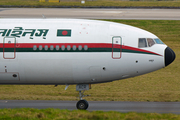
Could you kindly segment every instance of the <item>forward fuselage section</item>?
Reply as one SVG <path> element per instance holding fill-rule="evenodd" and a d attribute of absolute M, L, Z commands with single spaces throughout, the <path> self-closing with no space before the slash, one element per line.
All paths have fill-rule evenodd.
<path fill-rule="evenodd" d="M 146 31 L 126 25 L 116 23 L 100 21 L 90 20 L 60 19 L 1 19 L 0 24 L 0 84 L 74 84 L 91 83 L 89 84 L 113 81 L 144 74 L 164 67 L 164 51 L 167 46 L 163 44 L 156 44 L 150 47 L 142 48 L 138 48 L 139 38 L 156 38 L 158 37 Z"/>

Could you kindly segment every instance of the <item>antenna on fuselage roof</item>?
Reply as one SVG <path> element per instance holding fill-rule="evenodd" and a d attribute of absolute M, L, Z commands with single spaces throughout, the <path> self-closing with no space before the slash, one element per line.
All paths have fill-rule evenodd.
<path fill-rule="evenodd" d="M 42 16 L 45 20 L 46 18 L 44 14 L 43 13 Z"/>

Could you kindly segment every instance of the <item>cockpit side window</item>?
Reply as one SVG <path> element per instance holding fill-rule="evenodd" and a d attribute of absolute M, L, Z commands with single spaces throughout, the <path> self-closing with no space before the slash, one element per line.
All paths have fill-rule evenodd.
<path fill-rule="evenodd" d="M 140 48 L 147 47 L 147 45 L 146 38 L 139 38 L 139 42 L 138 47 Z"/>
<path fill-rule="evenodd" d="M 147 38 L 148 46 L 150 47 L 154 45 L 155 43 L 153 39 L 149 38 Z"/>

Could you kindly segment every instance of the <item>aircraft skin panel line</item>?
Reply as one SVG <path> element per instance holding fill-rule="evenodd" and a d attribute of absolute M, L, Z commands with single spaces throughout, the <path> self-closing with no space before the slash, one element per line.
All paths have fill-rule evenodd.
<path fill-rule="evenodd" d="M 77 84 L 76 89 L 79 93 L 80 100 L 76 106 L 79 109 L 87 109 L 89 105 L 87 101 L 82 99 L 85 96 L 82 91 L 88 90 L 91 88 L 91 84 L 101 83 L 124 79 L 152 72 L 165 67 L 172 63 L 176 57 L 174 51 L 165 44 L 155 35 L 145 30 L 135 27 L 118 23 L 95 20 L 73 19 L 0 19 L 0 84 L 12 84 L 55 85 L 66 85 Z"/>

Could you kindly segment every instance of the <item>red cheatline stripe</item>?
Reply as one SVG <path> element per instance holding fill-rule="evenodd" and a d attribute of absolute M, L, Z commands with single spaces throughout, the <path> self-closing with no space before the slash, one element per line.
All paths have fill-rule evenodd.
<path fill-rule="evenodd" d="M 16 47 L 19 48 L 33 48 L 34 44 L 35 45 L 38 47 L 40 45 L 42 45 L 43 48 L 45 45 L 48 45 L 49 48 L 52 44 L 55 48 L 56 45 L 62 46 L 63 44 L 66 48 L 69 44 L 72 48 L 74 44 L 75 45 L 76 45 L 77 48 L 79 45 L 82 45 L 83 48 L 85 44 L 86 46 L 87 44 L 88 48 L 112 48 L 112 44 L 104 43 L 16 43 Z M 4 47 L 3 46 L 3 43 L 0 43 L 0 48 Z M 116 45 L 117 47 L 118 49 L 120 45 Z M 5 44 L 8 45 L 8 44 L 9 43 Z M 10 46 L 9 48 L 11 48 Z"/>
<path fill-rule="evenodd" d="M 38 48 L 40 44 L 41 46 L 42 44 L 43 49 L 46 44 L 49 48 L 52 44 L 55 48 L 57 44 L 58 45 L 61 47 L 63 44 L 66 48 L 69 44 L 72 48 L 74 44 L 75 45 L 76 45 L 77 48 L 80 45 L 82 45 L 83 48 L 85 44 L 86 46 L 87 44 L 88 48 L 112 48 L 112 44 L 110 43 L 16 43 L 16 48 L 33 48 L 33 47 L 35 44 Z M 157 55 L 162 56 L 162 55 L 146 50 L 141 49 L 133 47 L 127 46 L 122 45 L 122 47 L 121 45 L 122 49 L 130 50 L 135 51 L 147 53 L 153 54 Z M 14 44 L 8 45 L 8 42 L 6 45 L 6 48 L 13 48 L 11 47 L 15 45 Z M 113 48 L 120 48 L 120 45 L 116 45 L 118 44 L 114 45 L 113 44 Z M 0 43 L 0 48 L 3 48 L 3 43 Z"/>
<path fill-rule="evenodd" d="M 163 56 L 154 52 L 149 51 L 141 49 L 128 46 L 122 46 L 122 49 L 124 49 L 136 51 L 148 53 L 157 55 L 161 56 Z"/>

